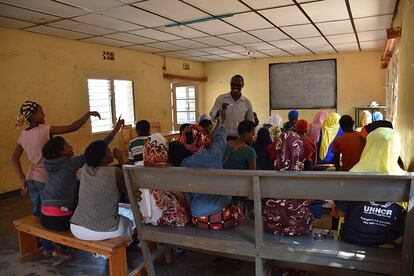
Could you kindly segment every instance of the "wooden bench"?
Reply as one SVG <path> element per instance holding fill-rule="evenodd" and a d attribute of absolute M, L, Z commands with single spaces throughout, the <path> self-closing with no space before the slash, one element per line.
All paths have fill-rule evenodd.
<path fill-rule="evenodd" d="M 73 236 L 70 231 L 55 231 L 44 228 L 40 223 L 39 218 L 31 215 L 29 216 L 15 220 L 13 222 L 18 232 L 20 251 L 20 255 L 21 261 L 27 261 L 33 257 L 38 256 L 42 254 L 41 250 L 38 246 L 38 238 L 42 238 L 73 248 L 93 253 L 97 253 L 108 257 L 109 267 L 109 274 L 115 276 L 127 275 L 126 248 L 128 244 L 128 239 L 124 237 L 120 237 L 101 241 L 86 241 L 80 240 Z M 128 275 L 141 275 L 142 270 L 145 270 L 145 266 L 142 264 Z M 154 259 L 160 258 L 162 250 L 153 250 Z"/>
<path fill-rule="evenodd" d="M 414 183 L 412 174 L 397 176 L 393 175 L 334 172 L 291 172 L 216 170 L 177 168 L 155 168 L 131 166 L 124 166 L 124 172 L 141 243 L 145 262 L 149 275 L 156 275 L 147 241 L 155 241 L 232 257 L 255 262 L 256 275 L 266 275 L 265 262 L 272 260 L 278 264 L 311 271 L 331 273 L 335 275 L 364 275 L 369 274 L 414 275 L 413 263 L 414 239 Z M 314 240 L 312 235 L 292 237 L 277 236 L 263 232 L 262 207 L 262 198 L 322 199 L 361 201 L 409 201 L 409 206 L 405 229 L 405 236 L 402 248 L 390 249 L 359 246 L 347 243 L 336 238 L 332 240 Z M 168 228 L 157 227 L 143 224 L 137 201 L 139 187 L 162 190 L 251 197 L 254 201 L 255 221 L 246 221 L 237 227 L 232 229 L 213 231 L 195 229 L 191 224 L 184 227 Z"/>

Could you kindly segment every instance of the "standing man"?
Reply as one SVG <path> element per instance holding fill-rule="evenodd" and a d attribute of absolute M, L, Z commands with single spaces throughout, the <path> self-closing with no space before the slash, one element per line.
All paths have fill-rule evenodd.
<path fill-rule="evenodd" d="M 232 140 L 237 139 L 238 135 L 238 126 L 240 122 L 246 120 L 255 121 L 252 108 L 252 105 L 249 99 L 242 95 L 241 91 L 244 85 L 244 78 L 240 75 L 236 75 L 231 78 L 230 86 L 232 90 L 228 93 L 223 94 L 217 97 L 215 103 L 210 112 L 210 116 L 214 119 L 219 115 L 218 113 L 221 107 L 226 110 L 226 121 L 224 122 L 224 126 L 226 130 L 227 136 L 227 140 Z"/>

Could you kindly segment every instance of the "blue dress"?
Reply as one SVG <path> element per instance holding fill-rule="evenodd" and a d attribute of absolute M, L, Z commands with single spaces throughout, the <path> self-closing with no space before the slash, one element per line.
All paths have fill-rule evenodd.
<path fill-rule="evenodd" d="M 333 164 L 334 162 L 334 153 L 332 152 L 333 142 L 334 138 L 332 141 L 330 145 L 329 146 L 328 151 L 324 159 L 322 161 L 320 158 L 319 154 L 320 150 L 320 146 L 322 137 L 322 130 L 320 133 L 320 138 L 317 144 L 317 164 Z M 344 134 L 343 130 L 339 127 L 339 129 L 335 139 L 342 136 Z"/>

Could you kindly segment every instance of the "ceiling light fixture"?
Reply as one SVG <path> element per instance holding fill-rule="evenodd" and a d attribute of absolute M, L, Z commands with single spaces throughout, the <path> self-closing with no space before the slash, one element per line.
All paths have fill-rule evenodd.
<path fill-rule="evenodd" d="M 219 19 L 231 17 L 234 15 L 232 14 L 222 14 L 224 15 L 219 15 L 211 17 L 203 18 L 187 21 L 175 23 L 165 25 L 166 28 L 177 27 L 193 24 L 198 23 L 206 22 Z"/>

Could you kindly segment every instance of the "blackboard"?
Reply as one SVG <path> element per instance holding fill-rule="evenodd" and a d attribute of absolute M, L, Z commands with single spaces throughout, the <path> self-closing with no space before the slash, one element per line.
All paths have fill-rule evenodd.
<path fill-rule="evenodd" d="M 323 108 L 336 109 L 337 91 L 336 59 L 330 59 L 326 60 L 322 60 L 298 62 L 269 64 L 269 83 L 270 105 L 270 110 L 290 109 L 294 108 L 299 109 L 318 109 Z"/>

